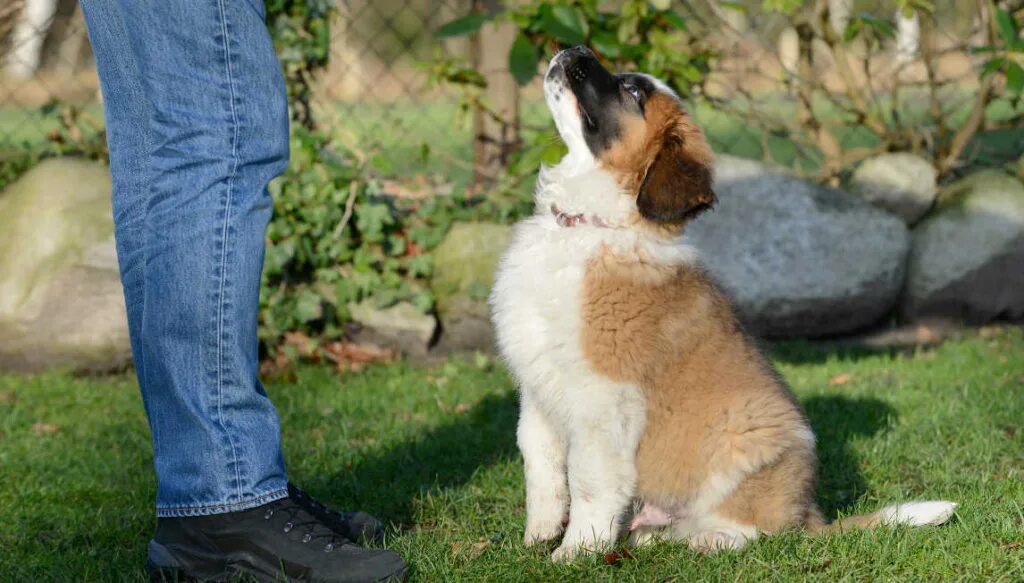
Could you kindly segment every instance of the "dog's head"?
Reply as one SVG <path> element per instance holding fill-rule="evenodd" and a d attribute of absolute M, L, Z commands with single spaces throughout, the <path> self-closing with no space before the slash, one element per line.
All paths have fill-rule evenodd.
<path fill-rule="evenodd" d="M 686 112 L 678 96 L 659 80 L 647 75 L 630 73 L 614 74 L 605 69 L 591 51 L 583 46 L 561 51 L 552 61 L 544 81 L 545 96 L 559 132 L 569 148 L 570 156 L 583 157 L 590 156 L 598 166 L 609 172 L 626 192 L 636 196 L 636 206 L 641 218 L 658 224 L 680 225 L 712 205 L 716 199 L 712 190 L 711 153 L 702 133 Z"/>

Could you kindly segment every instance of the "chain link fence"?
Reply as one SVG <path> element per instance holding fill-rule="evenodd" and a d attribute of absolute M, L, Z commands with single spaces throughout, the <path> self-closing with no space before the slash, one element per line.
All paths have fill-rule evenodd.
<path fill-rule="evenodd" d="M 947 123 L 928 135 L 946 139 L 968 118 L 983 84 L 978 78 L 984 58 L 970 50 L 988 43 L 988 23 L 979 21 L 975 2 L 937 2 L 931 25 L 901 20 L 890 0 L 835 0 L 835 6 L 846 6 L 845 20 L 832 23 L 841 30 L 865 12 L 890 17 L 897 24 L 891 35 L 866 35 L 843 48 L 842 58 L 820 38 L 808 38 L 783 15 L 760 10 L 761 1 L 749 0 L 745 12 L 729 8 L 737 3 L 674 2 L 693 33 L 704 35 L 719 57 L 692 110 L 717 151 L 779 163 L 813 174 L 835 154 L 841 163 L 857 161 L 854 154 L 901 148 L 899 143 L 880 142 L 869 124 L 895 124 L 911 132 L 916 124 Z M 433 34 L 441 25 L 471 11 L 471 0 L 343 0 L 332 28 L 331 62 L 317 82 L 313 103 L 319 123 L 337 133 L 349 146 L 385 161 L 381 168 L 413 189 L 450 190 L 472 179 L 474 130 L 456 89 L 431 83 L 429 62 L 448 56 L 470 61 L 472 45 L 468 39 L 437 40 Z M 75 0 L 9 0 L 0 10 L 0 47 L 4 68 L 0 93 L 0 152 L 28 148 L 47 140 L 61 124 L 51 105 L 58 103 L 102 120 L 98 83 L 80 8 Z M 1020 109 L 998 102 L 988 108 L 977 139 L 972 138 L 950 171 L 966 164 L 1000 164 L 1024 151 Z M 537 81 L 521 90 L 520 107 L 523 123 L 547 124 Z M 866 109 L 879 108 L 878 119 L 858 119 Z M 828 136 L 814 128 L 830 124 L 839 128 Z M 915 148 L 928 148 L 928 137 L 913 142 Z M 999 92 L 998 80 L 987 90 Z"/>

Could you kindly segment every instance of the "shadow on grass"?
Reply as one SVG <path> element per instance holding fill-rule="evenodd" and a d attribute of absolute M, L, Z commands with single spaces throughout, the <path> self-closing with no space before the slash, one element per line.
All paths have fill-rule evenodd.
<path fill-rule="evenodd" d="M 821 364 L 833 359 L 855 361 L 882 355 L 892 355 L 902 351 L 896 347 L 869 347 L 863 344 L 830 340 L 811 341 L 807 340 L 787 340 L 783 341 L 762 341 L 761 346 L 772 360 L 796 365 L 811 364 Z"/>
<path fill-rule="evenodd" d="M 858 469 L 858 463 L 851 450 L 851 441 L 860 438 L 867 438 L 877 434 L 889 427 L 897 415 L 894 409 L 884 402 L 873 398 L 852 398 L 834 395 L 812 397 L 802 401 L 817 439 L 819 466 L 818 501 L 827 520 L 833 520 L 839 510 L 848 513 L 867 490 L 867 486 Z"/>
<path fill-rule="evenodd" d="M 337 498 L 356 501 L 361 507 L 377 512 L 382 519 L 404 527 L 412 523 L 416 497 L 429 491 L 460 486 L 465 483 L 479 470 L 511 459 L 518 454 L 515 438 L 518 409 L 516 394 L 487 396 L 473 408 L 446 424 L 426 432 L 414 440 L 402 442 L 375 455 L 371 455 L 331 479 L 333 484 L 348 484 L 349 492 L 338 492 Z M 358 480 L 357 484 L 352 482 L 353 475 Z"/>
<path fill-rule="evenodd" d="M 331 478 L 338 499 L 351 500 L 404 528 L 414 521 L 416 499 L 430 491 L 464 485 L 477 471 L 517 457 L 515 429 L 518 412 L 515 394 L 488 396 L 469 412 L 410 441 L 403 442 L 357 463 L 349 470 Z M 874 436 L 890 425 L 896 414 L 889 405 L 879 399 L 836 396 L 820 396 L 807 399 L 803 403 L 817 438 L 820 458 L 818 499 L 826 518 L 833 519 L 840 510 L 847 514 L 868 489 L 851 448 L 852 440 Z"/>

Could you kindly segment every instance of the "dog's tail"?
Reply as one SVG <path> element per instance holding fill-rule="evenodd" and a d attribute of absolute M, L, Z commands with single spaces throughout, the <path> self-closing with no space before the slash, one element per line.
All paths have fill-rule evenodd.
<path fill-rule="evenodd" d="M 953 516 L 958 504 L 950 501 L 915 501 L 887 506 L 873 513 L 842 518 L 827 524 L 817 509 L 808 518 L 805 525 L 806 531 L 813 536 L 835 533 L 857 528 L 870 528 L 897 525 L 920 526 L 935 526 L 943 524 Z"/>

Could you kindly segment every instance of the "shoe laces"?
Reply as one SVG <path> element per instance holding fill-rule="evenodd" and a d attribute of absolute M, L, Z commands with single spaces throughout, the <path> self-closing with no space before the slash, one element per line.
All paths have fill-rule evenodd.
<path fill-rule="evenodd" d="M 293 484 L 289 483 L 288 486 L 289 497 L 293 498 L 299 504 L 317 512 L 327 514 L 339 514 L 314 498 L 306 492 Z"/>
<path fill-rule="evenodd" d="M 308 544 L 314 541 L 326 541 L 324 552 L 331 552 L 336 548 L 352 542 L 330 527 L 319 517 L 291 498 L 283 498 L 267 505 L 263 515 L 264 520 L 270 521 L 273 517 L 283 518 L 285 522 L 282 526 L 283 534 L 301 533 L 299 539 L 301 543 Z"/>

